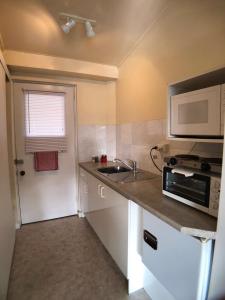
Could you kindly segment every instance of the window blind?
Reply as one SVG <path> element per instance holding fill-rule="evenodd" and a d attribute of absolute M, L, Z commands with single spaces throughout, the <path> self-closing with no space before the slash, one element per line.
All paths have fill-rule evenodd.
<path fill-rule="evenodd" d="M 28 152 L 51 151 L 66 151 L 67 147 L 67 143 L 65 125 L 65 93 L 58 93 L 35 91 L 24 91 L 25 105 L 25 151 Z"/>

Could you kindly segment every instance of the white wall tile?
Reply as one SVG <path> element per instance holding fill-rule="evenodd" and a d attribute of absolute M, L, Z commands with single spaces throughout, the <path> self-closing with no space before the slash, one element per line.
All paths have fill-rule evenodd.
<path fill-rule="evenodd" d="M 112 160 L 116 157 L 123 159 L 132 159 L 137 161 L 139 168 L 145 169 L 154 173 L 159 173 L 151 161 L 149 154 L 150 148 L 160 143 L 169 143 L 169 152 L 163 155 L 173 155 L 186 153 L 190 153 L 208 157 L 213 157 L 222 156 L 222 152 L 223 148 L 222 144 L 215 144 L 201 143 L 170 141 L 166 140 L 166 119 L 162 120 L 156 120 L 140 123 L 131 123 L 119 125 L 81 125 L 78 129 L 78 141 L 79 161 L 90 161 L 92 156 L 104 154 L 107 154 L 108 160 Z M 163 162 L 163 158 L 160 153 L 155 152 L 157 155 L 156 163 L 161 169 Z"/>
<path fill-rule="evenodd" d="M 158 144 L 163 143 L 169 143 L 169 149 L 168 153 L 161 154 L 156 151 L 154 152 L 157 156 L 156 163 L 162 169 L 163 161 L 163 156 L 174 155 L 179 154 L 190 153 L 208 157 L 213 157 L 222 156 L 222 150 L 223 146 L 220 144 L 196 143 L 192 142 L 188 142 L 170 141 L 166 139 L 167 135 L 167 122 L 164 118 L 163 120 L 153 120 L 148 122 L 118 125 L 117 128 L 117 157 L 124 159 L 129 158 L 137 161 L 138 167 L 155 173 L 159 174 L 159 172 L 155 167 L 152 162 L 149 155 L 150 148 Z"/>
<path fill-rule="evenodd" d="M 99 156 L 103 154 L 107 155 L 109 160 L 112 160 L 116 155 L 116 125 L 80 125 L 78 129 L 78 145 L 79 161 L 90 161 L 93 156 Z"/>
<path fill-rule="evenodd" d="M 129 123 L 127 124 L 118 125 L 120 126 L 120 130 L 119 134 L 120 134 L 119 138 L 120 138 L 123 144 L 130 145 L 132 144 L 132 124 Z"/>

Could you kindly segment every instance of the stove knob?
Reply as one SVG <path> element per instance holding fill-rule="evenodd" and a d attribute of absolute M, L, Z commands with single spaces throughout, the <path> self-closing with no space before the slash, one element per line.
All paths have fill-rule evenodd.
<path fill-rule="evenodd" d="M 177 159 L 175 157 L 171 157 L 169 162 L 170 162 L 171 165 L 176 165 L 177 163 Z"/>
<path fill-rule="evenodd" d="M 204 171 L 210 171 L 211 168 L 209 163 L 203 162 L 201 164 L 201 170 Z"/>

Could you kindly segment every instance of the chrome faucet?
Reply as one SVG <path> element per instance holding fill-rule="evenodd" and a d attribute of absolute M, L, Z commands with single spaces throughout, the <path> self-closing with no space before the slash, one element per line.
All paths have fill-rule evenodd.
<path fill-rule="evenodd" d="M 117 162 L 121 163 L 127 167 L 135 173 L 136 173 L 137 169 L 137 165 L 136 161 L 129 159 L 123 160 L 116 158 L 115 157 L 114 162 Z"/>

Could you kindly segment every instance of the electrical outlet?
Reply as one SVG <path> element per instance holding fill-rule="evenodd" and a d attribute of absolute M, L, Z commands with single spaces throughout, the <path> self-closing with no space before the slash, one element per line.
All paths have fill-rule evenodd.
<path fill-rule="evenodd" d="M 169 148 L 169 144 L 167 143 L 161 143 L 157 145 L 157 147 L 158 151 L 163 152 L 163 153 L 168 152 Z"/>

